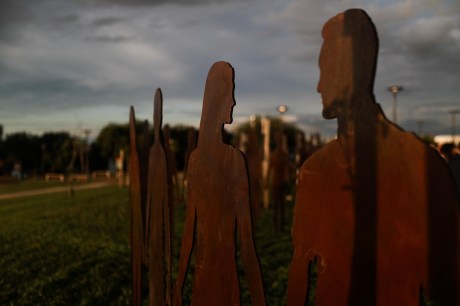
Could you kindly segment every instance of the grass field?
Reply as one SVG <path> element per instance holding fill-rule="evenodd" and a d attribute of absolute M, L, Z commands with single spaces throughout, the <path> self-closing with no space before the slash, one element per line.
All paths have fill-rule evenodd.
<path fill-rule="evenodd" d="M 0 201 L 0 305 L 130 305 L 130 264 L 128 202 L 127 188 L 108 187 L 95 190 L 78 191 L 72 199 L 65 193 L 19 199 Z M 268 211 L 264 211 L 256 226 L 256 242 L 263 273 L 268 305 L 283 305 L 287 281 L 287 271 L 292 252 L 289 232 L 275 236 L 272 229 L 272 214 Z M 173 271 L 176 271 L 180 241 L 183 226 L 184 210 L 179 206 L 176 215 L 176 240 Z M 241 280 L 243 306 L 251 304 L 244 277 Z M 191 291 L 191 274 L 189 270 L 188 283 L 184 289 L 185 294 L 184 301 L 187 301 Z M 286 218 L 288 230 L 292 214 L 292 209 L 288 209 Z M 147 304 L 147 289 L 144 296 Z M 239 269 L 243 272 L 240 264 Z"/>
<path fill-rule="evenodd" d="M 114 186 L 91 190 L 77 191 L 72 199 L 67 193 L 61 193 L 18 199 L 0 200 L 0 306 L 17 305 L 129 305 L 131 292 L 130 285 L 130 258 L 129 235 L 128 198 L 127 189 Z M 292 254 L 291 238 L 288 230 L 282 234 L 274 234 L 272 227 L 272 212 L 264 209 L 255 227 L 255 240 L 264 279 L 264 286 L 268 305 L 284 305 L 288 270 Z M 177 269 L 178 255 L 185 215 L 183 205 L 179 205 L 176 211 L 175 242 L 173 264 L 173 278 Z M 243 269 L 239 261 L 241 292 L 243 305 L 251 305 Z M 190 269 L 184 290 L 184 301 L 186 305 L 190 298 L 193 269 Z M 288 203 L 286 213 L 286 229 L 289 229 L 292 218 L 292 203 Z M 145 273 L 144 286 L 144 305 L 148 305 L 148 279 Z M 428 306 L 437 305 L 423 300 L 421 305 Z"/>

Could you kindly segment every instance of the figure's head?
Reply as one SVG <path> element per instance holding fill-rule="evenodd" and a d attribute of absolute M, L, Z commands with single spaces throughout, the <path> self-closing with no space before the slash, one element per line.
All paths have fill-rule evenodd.
<path fill-rule="evenodd" d="M 161 129 L 162 121 L 162 93 L 160 88 L 157 88 L 154 99 L 154 116 L 153 120 L 154 128 L 154 132 L 159 134 Z"/>
<path fill-rule="evenodd" d="M 232 114 L 235 103 L 234 94 L 234 71 L 232 66 L 226 62 L 221 61 L 213 64 L 208 74 L 206 82 L 203 104 L 202 119 L 206 121 L 211 120 L 216 122 L 219 124 L 228 124 L 232 123 Z"/>
<path fill-rule="evenodd" d="M 351 107 L 350 102 L 355 98 L 363 95 L 372 94 L 377 60 L 378 46 L 378 39 L 375 27 L 368 15 L 363 10 L 357 9 L 351 9 L 337 15 L 329 20 L 323 27 L 322 34 L 324 40 L 319 59 L 320 77 L 317 89 L 321 95 L 323 102 L 323 118 L 328 119 L 336 118 L 341 113 L 344 108 Z"/>

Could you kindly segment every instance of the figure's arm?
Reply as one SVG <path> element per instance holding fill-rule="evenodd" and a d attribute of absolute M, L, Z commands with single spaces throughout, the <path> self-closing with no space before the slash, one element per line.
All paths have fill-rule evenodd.
<path fill-rule="evenodd" d="M 145 219 L 145 237 L 144 235 L 145 254 L 144 259 L 146 264 L 148 265 L 148 260 L 150 248 L 149 244 L 149 240 L 151 223 L 151 214 L 152 206 L 151 208 L 152 194 L 152 186 L 154 186 L 153 181 L 153 176 L 154 170 L 153 168 L 156 163 L 154 157 L 153 146 L 149 152 L 149 159 L 147 179 L 147 189 Z"/>
<path fill-rule="evenodd" d="M 163 213 L 164 237 L 164 243 L 166 270 L 166 301 L 167 305 L 171 305 L 171 257 L 172 259 L 171 252 L 171 230 L 172 232 L 170 221 L 170 210 L 168 198 L 167 174 L 167 170 L 165 166 L 164 172 L 165 174 L 164 181 L 166 184 L 164 189 L 163 187 L 163 194 L 164 194 L 162 206 Z"/>
<path fill-rule="evenodd" d="M 287 290 L 286 299 L 287 297 L 287 306 L 306 305 L 307 294 L 307 290 L 309 285 L 309 265 L 310 261 L 307 255 L 303 252 L 298 252 L 294 251 L 294 254 L 289 267 Z"/>
<path fill-rule="evenodd" d="M 178 266 L 178 271 L 175 283 L 173 295 L 173 306 L 182 306 L 182 291 L 188 266 L 193 245 L 195 230 L 196 215 L 196 211 L 193 200 L 191 197 L 190 184 L 187 193 L 187 208 L 185 225 L 183 234 L 182 238 L 180 254 Z"/>
<path fill-rule="evenodd" d="M 307 216 L 311 216 L 311 212 L 309 211 L 309 207 L 305 201 L 312 201 L 311 188 L 315 189 L 317 187 L 313 183 L 318 180 L 316 175 L 308 176 L 307 174 L 310 172 L 316 173 L 316 170 L 309 167 L 304 168 L 305 164 L 301 168 L 297 189 L 296 202 L 294 208 L 294 213 L 291 234 L 294 251 L 292 259 L 289 268 L 286 299 L 287 297 L 287 306 L 306 305 L 308 297 L 309 286 L 312 285 L 309 278 L 312 261 L 317 257 L 318 272 L 322 272 L 325 268 L 325 264 L 322 255 L 316 250 L 312 249 L 313 243 L 304 241 L 307 239 L 311 240 L 313 237 L 304 234 L 308 231 L 305 227 L 312 218 L 308 219 Z M 302 179 L 302 173 L 304 174 Z"/>
<path fill-rule="evenodd" d="M 248 285 L 253 305 L 257 306 L 266 305 L 262 276 L 258 259 L 253 239 L 253 233 L 250 212 L 249 190 L 247 174 L 243 178 L 239 178 L 238 187 L 236 191 L 237 197 L 236 206 L 237 204 L 237 229 L 239 233 L 241 245 L 241 251 L 245 273 L 248 279 Z"/>
<path fill-rule="evenodd" d="M 149 188 L 147 189 L 146 206 L 145 225 L 144 245 L 144 250 L 143 259 L 145 264 L 148 264 L 149 250 L 149 239 L 150 219 L 150 208 L 151 196 Z"/>

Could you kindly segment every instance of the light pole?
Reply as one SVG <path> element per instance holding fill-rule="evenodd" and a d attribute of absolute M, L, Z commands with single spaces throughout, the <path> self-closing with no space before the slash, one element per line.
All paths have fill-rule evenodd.
<path fill-rule="evenodd" d="M 421 119 L 420 119 L 416 121 L 418 126 L 418 136 L 421 137 L 422 137 L 423 125 L 424 121 Z"/>
<path fill-rule="evenodd" d="M 391 92 L 393 97 L 393 122 L 396 123 L 397 123 L 397 94 L 404 89 L 402 86 L 394 85 L 387 87 L 387 90 Z"/>
<path fill-rule="evenodd" d="M 455 143 L 456 125 L 456 113 L 457 115 L 460 111 L 459 109 L 452 109 L 448 111 L 451 115 L 451 119 L 452 137 L 452 143 L 456 144 Z"/>

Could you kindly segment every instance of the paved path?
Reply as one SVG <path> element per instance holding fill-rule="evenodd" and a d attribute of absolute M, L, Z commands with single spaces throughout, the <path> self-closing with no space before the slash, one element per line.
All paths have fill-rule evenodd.
<path fill-rule="evenodd" d="M 55 187 L 25 191 L 16 192 L 12 193 L 4 194 L 0 195 L 0 200 L 4 199 L 8 199 L 33 196 L 54 193 L 65 192 L 69 192 L 69 186 L 67 185 L 65 186 Z M 74 185 L 73 188 L 74 191 L 99 188 L 114 185 L 116 185 L 116 182 L 109 180 L 111 181 L 107 181 L 95 182 L 86 184 L 78 185 Z"/>

